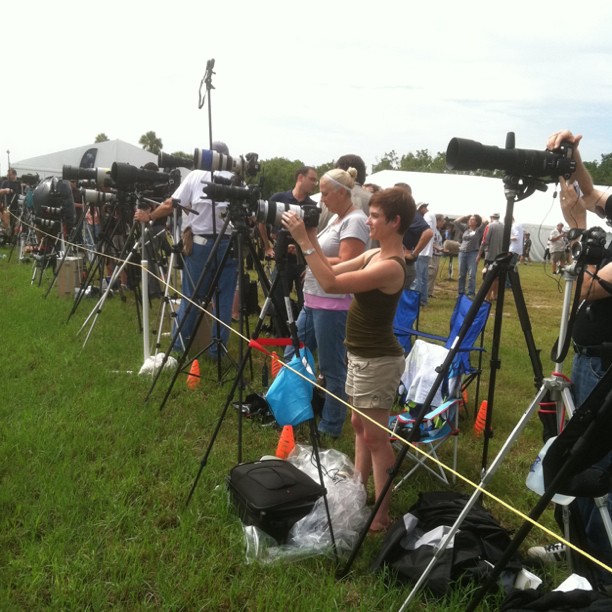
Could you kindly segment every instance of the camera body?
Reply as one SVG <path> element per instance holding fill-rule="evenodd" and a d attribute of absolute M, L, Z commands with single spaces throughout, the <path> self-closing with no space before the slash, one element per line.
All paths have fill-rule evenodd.
<path fill-rule="evenodd" d="M 574 261 L 588 265 L 597 265 L 601 264 L 603 260 L 610 256 L 610 251 L 606 246 L 606 234 L 605 230 L 599 227 L 593 227 L 575 236 L 571 231 L 568 237 L 573 240 L 580 235 L 580 241 L 574 243 L 572 247 L 572 254 Z"/>

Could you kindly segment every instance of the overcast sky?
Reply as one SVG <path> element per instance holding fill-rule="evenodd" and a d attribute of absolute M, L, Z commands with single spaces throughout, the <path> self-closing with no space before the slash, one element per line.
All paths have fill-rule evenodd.
<path fill-rule="evenodd" d="M 387 152 L 445 151 L 451 137 L 470 138 L 489 145 L 504 146 L 506 132 L 515 131 L 517 148 L 543 149 L 549 133 L 564 126 L 584 135 L 583 158 L 591 160 L 612 151 L 612 7 L 611 1 L 513 2 L 400 2 L 267 1 L 187 2 L 160 3 L 128 0 L 97 3 L 63 0 L 37 1 L 15 6 L 3 19 L 2 49 L 5 70 L 0 137 L 0 171 L 5 174 L 8 148 L 12 162 L 93 142 L 98 132 L 136 144 L 144 132 L 154 130 L 168 152 L 209 147 L 208 104 L 198 109 L 198 92 L 208 59 L 215 59 L 211 105 L 213 139 L 226 140 L 233 155 L 254 151 L 263 159 L 279 156 L 317 165 L 349 152 L 362 155 L 369 167 Z"/>

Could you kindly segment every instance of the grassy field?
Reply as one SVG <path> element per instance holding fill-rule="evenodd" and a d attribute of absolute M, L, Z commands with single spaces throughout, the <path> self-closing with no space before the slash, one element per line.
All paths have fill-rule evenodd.
<path fill-rule="evenodd" d="M 152 381 L 136 374 L 143 362 L 142 342 L 133 294 L 107 301 L 86 347 L 77 331 L 94 304 L 86 299 L 68 321 L 72 300 L 59 297 L 55 290 L 43 298 L 51 277 L 45 277 L 41 286 L 30 284 L 31 267 L 0 259 L 0 288 L 2 317 L 0 415 L 0 610 L 62 609 L 283 610 L 396 610 L 409 591 L 367 571 L 380 545 L 381 537 L 368 537 L 350 576 L 337 582 L 333 561 L 325 557 L 266 566 L 246 563 L 241 525 L 228 504 L 225 479 L 238 457 L 236 414 L 230 407 L 189 507 L 184 504 L 226 399 L 230 384 L 219 384 L 213 363 L 202 363 L 203 382 L 194 392 L 188 389 L 181 374 L 163 411 L 159 405 L 171 379 L 163 375 L 148 402 L 143 402 Z M 495 393 L 494 432 L 487 455 L 489 464 L 536 393 L 531 366 L 512 297 L 508 294 L 503 314 L 501 360 Z M 541 349 L 545 375 L 551 371 L 550 349 L 558 333 L 564 282 L 546 272 L 540 264 L 519 267 L 536 345 Z M 535 416 L 511 449 L 491 483 L 490 490 L 513 508 L 526 513 L 537 500 L 523 485 L 527 472 L 541 445 L 541 426 Z M 455 281 L 441 278 L 437 294 L 421 317 L 420 328 L 445 334 L 455 298 Z M 483 441 L 472 433 L 473 412 L 461 422 L 459 472 L 472 481 L 478 481 L 483 457 Z M 243 432 L 242 458 L 249 461 L 274 452 L 279 432 L 247 420 Z M 418 492 L 439 489 L 441 483 L 419 472 L 393 496 L 392 511 L 398 518 L 415 502 Z M 450 598 L 440 601 L 422 593 L 414 610 L 463 610 L 471 594 L 457 589 Z M 514 530 L 523 521 L 513 511 L 485 498 L 485 505 L 504 526 Z M 352 457 L 352 438 L 348 422 L 337 447 Z M 253 368 L 253 388 L 259 391 L 261 366 L 258 355 Z M 564 568 L 543 577 L 550 586 L 566 576 Z M 552 539 L 536 530 L 524 546 Z M 492 310 L 485 344 L 490 347 L 494 319 Z M 543 524 L 556 530 L 550 510 L 542 518 Z M 460 481 L 455 489 L 471 493 L 470 485 Z M 486 398 L 488 362 L 480 398 Z M 234 337 L 230 351 L 238 352 Z"/>

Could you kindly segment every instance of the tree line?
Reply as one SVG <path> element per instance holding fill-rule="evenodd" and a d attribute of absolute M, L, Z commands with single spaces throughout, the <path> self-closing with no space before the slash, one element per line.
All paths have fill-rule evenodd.
<path fill-rule="evenodd" d="M 503 178 L 504 172 L 500 170 L 451 171 L 446 168 L 446 156 L 444 152 L 437 152 L 434 156 L 426 149 L 420 149 L 414 153 L 410 152 L 400 156 L 395 150 L 387 152 L 372 165 L 371 174 L 384 170 L 394 170 L 450 174 L 459 174 Z M 300 160 L 290 160 L 284 157 L 277 157 L 261 161 L 261 172 L 252 180 L 261 184 L 262 197 L 266 199 L 276 192 L 289 190 L 293 187 L 296 171 L 305 164 Z M 585 166 L 591 174 L 596 185 L 612 185 L 612 153 L 602 154 L 600 160 L 585 161 Z M 163 140 L 153 131 L 148 131 L 140 137 L 139 144 L 146 150 L 158 155 L 163 149 Z M 317 172 L 320 176 L 335 166 L 335 160 L 316 166 Z M 109 141 L 105 133 L 101 133 L 96 136 L 95 142 Z M 173 155 L 190 158 L 191 154 L 176 150 Z"/>

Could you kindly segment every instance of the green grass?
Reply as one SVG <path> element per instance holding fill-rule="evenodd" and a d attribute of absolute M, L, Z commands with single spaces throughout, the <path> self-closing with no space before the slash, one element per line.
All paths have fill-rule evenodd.
<path fill-rule="evenodd" d="M 19 609 L 326 610 L 396 610 L 409 591 L 369 572 L 368 565 L 379 548 L 380 539 L 368 538 L 349 577 L 337 582 L 333 562 L 325 557 L 266 566 L 246 563 L 241 525 L 226 501 L 225 478 L 238 459 L 236 412 L 230 407 L 188 508 L 184 504 L 224 405 L 230 384 L 218 385 L 214 365 L 202 363 L 203 383 L 194 391 L 188 390 L 181 374 L 163 411 L 158 408 L 171 378 L 162 375 L 149 401 L 144 402 L 151 380 L 125 371 L 137 372 L 142 364 L 142 343 L 132 294 L 125 303 L 115 298 L 106 303 L 85 349 L 78 329 L 94 303 L 86 299 L 68 322 L 71 301 L 52 292 L 44 299 L 49 277 L 39 287 L 30 283 L 31 267 L 4 259 L 0 261 L 0 293 L 2 297 L 0 427 L 0 610 Z M 510 293 L 504 311 L 493 425 L 495 432 L 489 448 L 489 464 L 535 394 L 530 363 Z M 556 277 L 547 276 L 540 265 L 519 267 L 537 346 L 541 348 L 545 375 L 552 369 L 548 353 L 557 334 L 563 296 Z M 513 507 L 526 512 L 537 500 L 524 486 L 525 475 L 541 444 L 541 426 L 535 417 L 512 447 L 489 488 Z M 455 282 L 442 280 L 436 296 L 421 316 L 421 329 L 445 334 L 455 298 Z M 459 472 L 477 482 L 482 460 L 483 440 L 472 435 L 472 414 L 462 420 Z M 243 430 L 243 461 L 274 453 L 279 432 L 248 422 Z M 424 473 L 418 473 L 393 496 L 392 511 L 398 517 L 413 504 L 419 491 L 438 489 L 441 485 Z M 441 602 L 422 592 L 413 610 L 464 610 L 471 593 L 458 589 Z M 522 519 L 499 505 L 485 499 L 486 506 L 508 529 L 518 528 Z M 347 423 L 338 448 L 352 457 L 351 426 Z M 259 390 L 260 358 L 256 355 L 252 388 Z M 538 532 L 531 534 L 524 546 L 550 539 Z M 550 585 L 564 577 L 564 569 L 544 577 Z M 556 531 L 550 510 L 541 520 Z M 490 347 L 493 313 L 489 321 L 486 345 Z M 486 397 L 488 370 L 483 378 L 482 399 Z M 471 492 L 470 486 L 459 482 L 456 489 Z"/>

